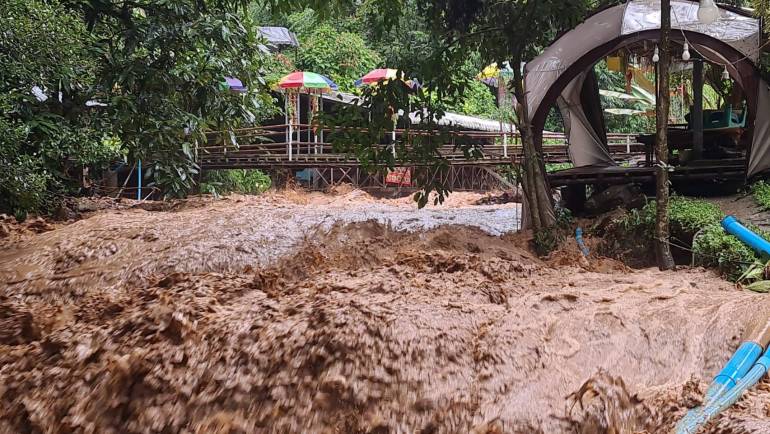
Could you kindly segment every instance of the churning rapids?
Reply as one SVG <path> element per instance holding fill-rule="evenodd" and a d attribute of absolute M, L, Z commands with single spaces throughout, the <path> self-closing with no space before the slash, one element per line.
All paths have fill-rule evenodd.
<path fill-rule="evenodd" d="M 515 204 L 474 206 L 461 195 L 444 207 L 418 211 L 407 201 L 376 200 L 358 191 L 330 197 L 290 192 L 262 196 L 184 202 L 159 210 L 132 208 L 101 210 L 82 220 L 15 236 L 5 227 L 0 244 L 0 433 L 470 433 L 667 433 L 688 408 L 697 405 L 707 383 L 736 348 L 750 313 L 767 299 L 762 295 L 739 291 L 710 272 L 698 269 L 669 272 L 630 270 L 610 259 L 580 257 L 576 245 L 567 245 L 545 262 L 529 253 L 525 237 L 514 233 L 520 208 Z M 770 433 L 770 381 L 763 382 L 702 432 Z"/>

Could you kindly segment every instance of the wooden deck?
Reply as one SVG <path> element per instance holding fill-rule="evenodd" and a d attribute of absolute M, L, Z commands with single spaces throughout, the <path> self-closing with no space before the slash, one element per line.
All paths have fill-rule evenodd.
<path fill-rule="evenodd" d="M 616 166 L 612 167 L 583 167 L 569 169 L 548 174 L 549 181 L 552 187 L 558 187 L 572 185 L 579 185 L 602 184 L 609 185 L 633 183 L 651 183 L 655 181 L 655 167 L 629 167 Z M 672 182 L 691 181 L 696 181 L 712 183 L 720 183 L 732 181 L 741 181 L 745 179 L 746 169 L 745 160 L 720 160 L 695 162 L 691 165 L 675 167 L 670 175 Z"/>

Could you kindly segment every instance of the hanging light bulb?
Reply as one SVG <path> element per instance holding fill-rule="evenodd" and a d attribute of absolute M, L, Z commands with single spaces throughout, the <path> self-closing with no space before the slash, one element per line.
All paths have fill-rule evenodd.
<path fill-rule="evenodd" d="M 730 78 L 730 74 L 728 70 L 728 69 L 726 64 L 724 70 L 722 74 L 722 79 L 725 80 L 729 80 Z"/>
<path fill-rule="evenodd" d="M 652 60 L 654 63 L 658 63 L 660 59 L 659 50 L 658 46 L 656 45 L 654 50 L 654 54 L 653 55 Z"/>
<path fill-rule="evenodd" d="M 689 44 L 686 42 L 685 42 L 683 47 L 682 60 L 686 62 L 690 60 L 691 59 L 691 55 L 689 51 Z"/>
<path fill-rule="evenodd" d="M 720 15 L 719 9 L 713 0 L 700 0 L 698 12 L 698 20 L 703 24 L 709 25 L 713 23 L 719 19 Z"/>

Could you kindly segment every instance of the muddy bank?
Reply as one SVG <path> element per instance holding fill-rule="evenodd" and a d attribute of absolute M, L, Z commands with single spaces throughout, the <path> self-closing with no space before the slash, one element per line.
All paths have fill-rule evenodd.
<path fill-rule="evenodd" d="M 0 274 L 4 287 L 0 304 L 0 432 L 352 432 L 548 432 L 666 432 L 686 407 L 696 404 L 705 383 L 737 346 L 745 318 L 765 296 L 738 291 L 709 272 L 694 270 L 678 272 L 632 271 L 611 260 L 581 260 L 576 250 L 566 248 L 545 263 L 529 253 L 520 235 L 493 236 L 478 227 L 446 226 L 412 232 L 398 231 L 376 222 L 319 224 L 318 214 L 342 214 L 350 209 L 245 201 L 217 203 L 170 212 L 111 212 L 36 236 L 0 257 Z M 766 382 L 706 432 L 766 432 L 770 385 Z"/>

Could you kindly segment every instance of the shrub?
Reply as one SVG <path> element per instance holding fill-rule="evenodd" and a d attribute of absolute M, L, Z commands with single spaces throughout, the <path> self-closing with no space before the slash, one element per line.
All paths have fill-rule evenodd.
<path fill-rule="evenodd" d="M 720 208 L 716 205 L 702 200 L 680 197 L 673 197 L 669 205 L 670 235 L 681 240 L 691 239 L 695 232 L 710 224 L 719 223 L 724 216 Z M 655 231 L 656 209 L 655 201 L 651 201 L 640 210 L 633 210 L 626 212 L 617 222 L 625 231 L 636 233 L 651 240 Z"/>
<path fill-rule="evenodd" d="M 697 231 L 711 224 L 717 224 L 723 219 L 724 215 L 720 208 L 715 204 L 701 200 L 679 197 L 673 197 L 670 203 L 669 215 L 670 219 L 672 236 L 677 235 L 690 240 Z M 655 201 L 648 204 L 652 209 L 652 220 L 654 224 L 655 206 Z"/>
<path fill-rule="evenodd" d="M 691 246 L 693 257 L 695 264 L 709 268 L 714 268 L 731 281 L 735 281 L 758 257 L 751 249 L 737 238 L 725 232 L 720 223 L 724 215 L 718 206 L 707 201 L 680 197 L 673 197 L 670 203 L 669 215 L 670 221 L 670 237 L 675 245 L 687 248 Z M 656 204 L 652 202 L 641 209 L 628 211 L 608 224 L 602 249 L 603 253 L 618 256 L 630 263 L 641 265 L 651 265 L 654 239 Z M 770 241 L 770 235 L 756 227 L 749 227 Z"/>
<path fill-rule="evenodd" d="M 205 172 L 205 178 L 201 186 L 201 192 L 217 195 L 225 195 L 230 193 L 253 194 L 258 194 L 263 192 L 270 188 L 272 182 L 269 176 L 258 170 L 242 169 L 234 169 L 232 170 L 220 170 Z"/>
<path fill-rule="evenodd" d="M 540 256 L 547 256 L 557 249 L 562 242 L 569 236 L 573 229 L 574 219 L 569 209 L 557 207 L 555 211 L 556 213 L 556 224 L 554 227 L 542 230 L 534 233 L 533 242 L 533 246 L 536 254 Z"/>
<path fill-rule="evenodd" d="M 729 234 L 718 223 L 706 226 L 695 238 L 693 242 L 694 264 L 716 269 L 727 278 L 734 281 L 742 274 L 746 267 L 755 261 L 757 257 L 753 251 L 736 237 Z"/>
<path fill-rule="evenodd" d="M 763 210 L 770 210 L 770 184 L 768 184 L 764 181 L 759 181 L 752 186 L 751 189 L 752 194 L 755 201 Z"/>

